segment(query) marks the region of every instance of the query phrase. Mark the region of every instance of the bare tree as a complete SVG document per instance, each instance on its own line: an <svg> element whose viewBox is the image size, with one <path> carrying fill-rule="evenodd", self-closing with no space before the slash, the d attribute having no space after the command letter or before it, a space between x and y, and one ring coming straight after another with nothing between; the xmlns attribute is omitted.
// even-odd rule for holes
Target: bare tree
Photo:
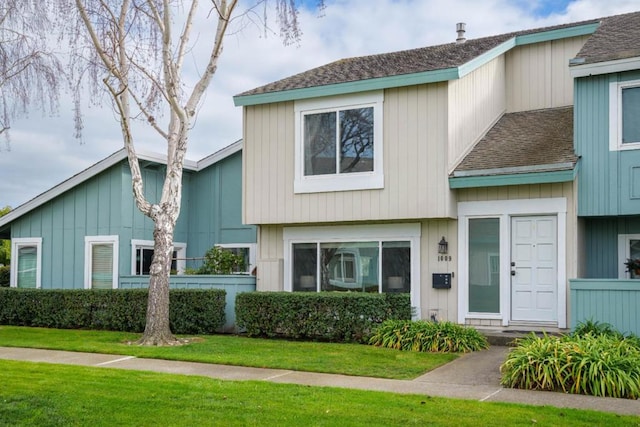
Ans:
<svg viewBox="0 0 640 427"><path fill-rule="evenodd" d="M254 3L250 9L239 12L238 0L210 0L201 6L198 0L66 0L61 0L60 21L68 22L72 51L71 75L79 85L88 83L94 91L103 82L119 119L132 177L133 193L138 209L154 221L154 254L150 268L149 295L145 332L139 343L145 345L171 345L180 343L169 330L169 277L173 245L173 236L181 205L183 165L190 131L203 96L216 72L225 37L235 16L249 17L249 21L260 15L253 12L258 5L267 6L265 1ZM161 145L166 146L167 164L161 199L153 204L145 198L140 167L135 148L132 122L140 119L155 130ZM205 43L208 48L208 56L194 84L189 83L184 66L185 55L193 48L191 41L197 18L208 17L207 24L211 35L198 34L198 43ZM287 43L299 38L296 0L273 0L277 8L276 16L281 26L281 36ZM80 94L84 91L79 89L75 93Z"/></svg>
<svg viewBox="0 0 640 427"><path fill-rule="evenodd" d="M7 0L0 3L0 134L7 136L11 119L27 113L29 106L36 105L43 111L56 111L60 86L63 81L61 64L48 48L47 37L50 33L49 9L46 2L36 2L20 0Z"/></svg>

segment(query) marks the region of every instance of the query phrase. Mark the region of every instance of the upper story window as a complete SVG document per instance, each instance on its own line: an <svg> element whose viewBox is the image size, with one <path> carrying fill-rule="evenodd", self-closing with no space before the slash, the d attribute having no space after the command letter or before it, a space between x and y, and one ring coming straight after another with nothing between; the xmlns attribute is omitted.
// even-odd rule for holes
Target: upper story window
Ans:
<svg viewBox="0 0 640 427"><path fill-rule="evenodd" d="M610 84L610 150L640 149L640 80L616 82Z"/></svg>
<svg viewBox="0 0 640 427"><path fill-rule="evenodd" d="M295 105L296 158L294 191L300 193L338 191L383 188L384 180L382 169L382 115L383 93L379 91L356 95L297 101Z"/></svg>

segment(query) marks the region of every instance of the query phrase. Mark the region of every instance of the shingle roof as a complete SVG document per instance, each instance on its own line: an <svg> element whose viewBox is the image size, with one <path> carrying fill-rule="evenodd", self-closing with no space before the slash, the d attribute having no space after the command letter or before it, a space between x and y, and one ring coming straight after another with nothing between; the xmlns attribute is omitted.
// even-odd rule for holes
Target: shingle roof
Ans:
<svg viewBox="0 0 640 427"><path fill-rule="evenodd" d="M592 36L589 38L576 57L584 59L584 62L573 62L573 65L577 65L589 63L594 63L636 57L640 57L640 12L636 12L603 18L601 24Z"/></svg>
<svg viewBox="0 0 640 427"><path fill-rule="evenodd" d="M385 77L439 70L460 66L507 41L513 37L569 28L584 25L598 23L598 19L521 31L475 39L470 39L463 43L453 43L388 53L342 59L268 84L242 93L236 96L245 96L299 89Z"/></svg>
<svg viewBox="0 0 640 427"><path fill-rule="evenodd" d="M573 169L578 159L573 150L573 106L505 114L489 131L455 169L452 176L493 175L519 173Z"/></svg>

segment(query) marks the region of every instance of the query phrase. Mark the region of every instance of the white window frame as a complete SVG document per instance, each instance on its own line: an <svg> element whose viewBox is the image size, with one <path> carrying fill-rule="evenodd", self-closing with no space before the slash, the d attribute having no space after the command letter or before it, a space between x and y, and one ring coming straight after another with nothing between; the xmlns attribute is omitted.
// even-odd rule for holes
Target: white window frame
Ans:
<svg viewBox="0 0 640 427"><path fill-rule="evenodd" d="M294 193L307 193L358 190L369 189L379 189L384 188L383 157L383 91L370 92L345 96L338 96L301 100L296 101L294 106L295 114L295 170ZM373 172L362 172L308 176L304 176L304 145L303 124L305 115L348 109L373 107L374 123Z"/></svg>
<svg viewBox="0 0 640 427"><path fill-rule="evenodd" d="M96 244L100 244L111 243L113 246L113 259L112 282L112 288L117 290L119 277L118 273L119 247L119 235L99 235L97 236L85 236L85 261L84 284L84 289L91 289L92 253L92 247Z"/></svg>
<svg viewBox="0 0 640 427"><path fill-rule="evenodd" d="M243 274L245 273L250 274L255 267L257 266L256 262L256 258L257 244L253 243L218 243L214 245L223 248L229 249L244 248L249 248L249 266L246 266L246 270Z"/></svg>
<svg viewBox="0 0 640 427"><path fill-rule="evenodd" d="M420 253L421 225L417 223L406 223L401 224L390 224L368 225L338 226L284 227L283 231L284 249L284 291L293 292L292 272L293 244L298 243L317 243L368 242L403 241L409 241L411 253L411 285L410 296L414 319L421 319L421 286L420 269L421 257Z"/></svg>
<svg viewBox="0 0 640 427"><path fill-rule="evenodd" d="M136 249L154 249L154 241L150 240L131 239L131 275L136 275L136 266L137 262L136 257ZM177 258L176 264L177 270L177 274L183 274L186 267L186 254L187 244L182 242L174 242L174 249L177 253Z"/></svg>
<svg viewBox="0 0 640 427"><path fill-rule="evenodd" d="M640 80L632 80L621 82L611 82L609 88L609 147L610 151L634 150L640 149L640 141L629 143L622 143L623 130L622 125L622 93L623 89L640 87Z"/></svg>
<svg viewBox="0 0 640 427"><path fill-rule="evenodd" d="M631 279L630 273L626 271L626 267L624 264L629 257L630 259L630 240L640 240L640 234L618 234L618 275L619 279Z"/></svg>
<svg viewBox="0 0 640 427"><path fill-rule="evenodd" d="M510 266L511 254L511 217L527 215L557 215L557 306L558 328L567 328L567 282L566 259L567 211L567 198L553 198L501 200L475 202L458 202L458 246L459 250L458 263L458 323L464 324L467 319L483 319L500 320L503 326L508 326L511 318L511 270ZM500 313L472 313L468 311L469 303L468 299L469 287L468 258L468 221L475 218L499 218L500 240L499 246L500 266Z"/></svg>
<svg viewBox="0 0 640 427"><path fill-rule="evenodd" d="M18 251L21 247L32 246L36 245L36 269L37 267L36 276L36 288L41 289L42 263L42 238L38 237L39 238L15 238L11 240L11 254L12 254L10 262L10 287L17 287L18 273Z"/></svg>

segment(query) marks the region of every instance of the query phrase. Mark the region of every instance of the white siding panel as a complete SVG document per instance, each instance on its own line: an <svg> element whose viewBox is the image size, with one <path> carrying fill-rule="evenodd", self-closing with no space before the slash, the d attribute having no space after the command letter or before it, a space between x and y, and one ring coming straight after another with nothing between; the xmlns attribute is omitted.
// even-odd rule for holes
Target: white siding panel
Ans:
<svg viewBox="0 0 640 427"><path fill-rule="evenodd" d="M451 171L464 157L476 142L482 137L504 112L506 107L505 70L504 56L501 56L458 80L454 80L449 83L449 160L448 166Z"/></svg>
<svg viewBox="0 0 640 427"><path fill-rule="evenodd" d="M513 112L573 105L573 81L569 72L568 60L575 56L587 40L588 36L577 37L521 46L506 53L507 111Z"/></svg>

